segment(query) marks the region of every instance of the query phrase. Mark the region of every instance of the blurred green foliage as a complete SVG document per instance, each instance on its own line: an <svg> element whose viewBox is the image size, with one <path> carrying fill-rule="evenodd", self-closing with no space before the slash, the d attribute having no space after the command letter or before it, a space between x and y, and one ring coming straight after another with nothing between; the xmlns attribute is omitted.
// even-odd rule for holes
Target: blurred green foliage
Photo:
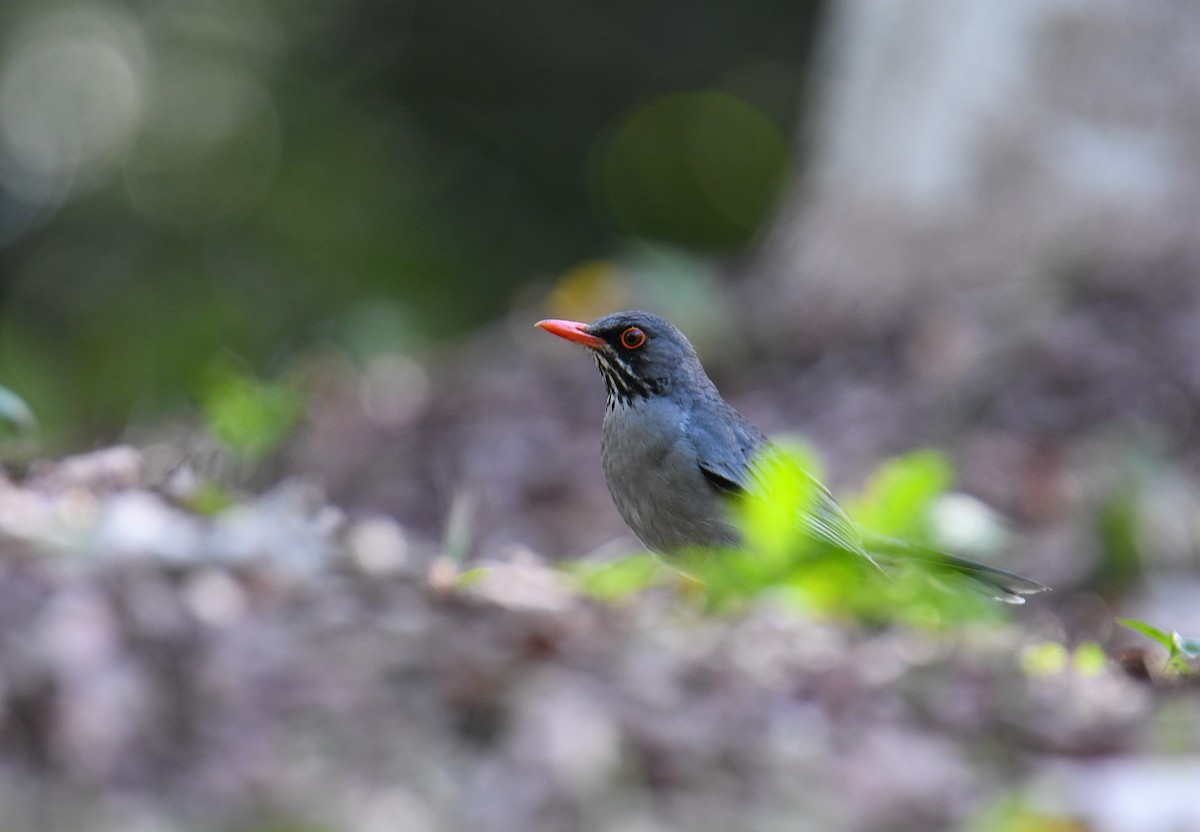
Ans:
<svg viewBox="0 0 1200 832"><path fill-rule="evenodd" d="M263 0L138 4L101 0L86 4L13 0L0 11L0 376L39 413L48 441L81 440L205 400L213 358L232 351L263 377L278 376L314 343L362 358L363 347L419 349L503 313L523 286L619 251L630 236L685 244L700 252L736 249L752 238L768 215L789 162L788 148L820 3L760 0L737 4L667 0L601 7L576 0L555 4L553 14L498 13L471 0L421 0L405 4L297 3Z"/></svg>
<svg viewBox="0 0 1200 832"><path fill-rule="evenodd" d="M926 450L916 452L885 462L869 480L863 493L855 499L847 501L847 508L861 526L882 535L903 539L928 540L931 534L930 517L934 504L952 485L954 478L953 466L944 455L938 452Z"/></svg>
<svg viewBox="0 0 1200 832"><path fill-rule="evenodd" d="M1078 819L1065 815L1053 814L1039 808L1035 808L1032 801L1019 792L1013 792L990 806L965 828L965 832L1085 832L1086 828Z"/></svg>
<svg viewBox="0 0 1200 832"><path fill-rule="evenodd" d="M1098 557L1088 577L1089 585L1101 593L1114 596L1125 592L1158 566L1175 561L1180 554L1194 550L1194 526L1190 518L1194 515L1195 477L1187 457L1175 448L1162 447L1156 439L1133 432L1121 432L1112 442L1103 466L1096 469L1094 477L1101 485L1096 488L1100 496L1095 509L1095 530L1099 540Z"/></svg>
<svg viewBox="0 0 1200 832"><path fill-rule="evenodd" d="M1084 642L1072 650L1065 645L1055 641L1043 641L1028 646L1021 652L1020 663L1022 671L1029 677L1041 677L1057 675L1069 671L1079 675L1088 676L1098 675L1108 667L1108 659L1100 645L1091 641Z"/></svg>
<svg viewBox="0 0 1200 832"><path fill-rule="evenodd" d="M578 579L583 590L591 596L610 603L620 603L630 600L651 587L665 584L673 577L686 577L680 573L670 574L663 561L648 553L643 553L603 562L567 562L564 567Z"/></svg>
<svg viewBox="0 0 1200 832"><path fill-rule="evenodd" d="M918 559L880 567L863 557L814 538L800 519L816 505L820 464L811 450L789 442L760 461L760 492L736 503L734 514L745 545L725 550L683 553L668 563L643 554L605 564L577 564L569 567L587 591L606 600L621 599L676 579L711 612L735 610L766 599L822 617L850 617L872 624L895 622L931 629L1002 616L1002 605L960 585L944 586L942 578ZM914 543L922 543L928 514L951 480L950 465L939 455L923 451L889 461L870 480L862 495L848 504L859 507L872 532L894 536L905 533Z"/></svg>
<svg viewBox="0 0 1200 832"><path fill-rule="evenodd" d="M1100 557L1094 571L1093 581L1103 589L1118 590L1130 586L1142 572L1142 560L1140 543L1142 528L1139 500L1142 489L1126 486L1122 486L1114 491L1099 507L1097 522L1100 541L1099 553Z"/></svg>
<svg viewBox="0 0 1200 832"><path fill-rule="evenodd" d="M212 369L203 404L209 427L213 435L237 456L252 460L260 459L273 450L288 436L304 412L305 402L303 395L293 386L279 382L262 382L228 363L222 363Z"/></svg>
<svg viewBox="0 0 1200 832"><path fill-rule="evenodd" d="M205 480L197 484L195 488L184 494L175 496L181 505L198 514L206 516L218 516L238 502L238 494L211 480Z"/></svg>

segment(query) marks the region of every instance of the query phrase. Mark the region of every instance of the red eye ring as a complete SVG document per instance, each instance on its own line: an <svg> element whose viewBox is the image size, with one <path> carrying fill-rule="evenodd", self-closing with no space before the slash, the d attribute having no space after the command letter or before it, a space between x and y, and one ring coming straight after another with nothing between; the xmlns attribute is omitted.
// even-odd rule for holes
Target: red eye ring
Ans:
<svg viewBox="0 0 1200 832"><path fill-rule="evenodd" d="M646 341L646 335L639 327L630 327L621 333L620 340L622 345L627 349L634 350L643 346Z"/></svg>

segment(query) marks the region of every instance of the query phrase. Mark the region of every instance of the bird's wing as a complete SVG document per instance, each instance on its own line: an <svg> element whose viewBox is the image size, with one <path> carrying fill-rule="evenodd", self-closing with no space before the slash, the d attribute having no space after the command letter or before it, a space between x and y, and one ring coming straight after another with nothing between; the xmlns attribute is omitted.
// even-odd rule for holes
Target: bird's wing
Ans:
<svg viewBox="0 0 1200 832"><path fill-rule="evenodd" d="M998 600L1015 604L1024 603L1024 597L1048 590L1046 586L1010 572L919 545L876 535L866 536L822 484L804 471L814 492L813 503L799 522L817 539L863 557L882 571L877 557L890 564L905 560L921 562L933 571L949 577L959 577ZM726 404L728 411L722 413L720 408L702 409L705 415L693 418L690 430L698 463L705 478L720 492L741 497L761 494L759 462L761 455L773 446L761 433Z"/></svg>
<svg viewBox="0 0 1200 832"><path fill-rule="evenodd" d="M702 473L717 490L730 495L743 495L753 490L755 479L753 468L756 457L770 444L760 432L723 401L718 400L717 407L697 407L692 410L686 432L692 444L692 449Z"/></svg>
<svg viewBox="0 0 1200 832"><path fill-rule="evenodd" d="M704 476L717 490L730 495L743 496L761 491L757 486L761 484L758 462L761 455L773 446L755 427L727 405L728 410L722 413L723 408L701 409L701 415L693 415L690 431L699 466ZM858 528L824 486L806 473L814 492L814 503L800 522L816 538L876 563L863 546Z"/></svg>
<svg viewBox="0 0 1200 832"><path fill-rule="evenodd" d="M819 482L810 477L816 495L815 502L805 520L811 533L817 538L842 549L860 555L879 568L879 565L863 545L859 528L850 518L828 490Z"/></svg>

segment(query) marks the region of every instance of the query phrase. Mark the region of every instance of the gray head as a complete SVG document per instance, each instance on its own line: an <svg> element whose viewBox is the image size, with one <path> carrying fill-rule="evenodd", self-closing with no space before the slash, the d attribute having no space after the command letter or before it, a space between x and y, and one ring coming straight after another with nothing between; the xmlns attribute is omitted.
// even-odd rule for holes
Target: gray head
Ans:
<svg viewBox="0 0 1200 832"><path fill-rule="evenodd" d="M535 325L556 335L591 348L608 392L608 407L634 403L638 400L707 388L711 385L690 342L675 326L661 316L641 311L626 311L606 315L589 324L560 320L542 320Z"/></svg>

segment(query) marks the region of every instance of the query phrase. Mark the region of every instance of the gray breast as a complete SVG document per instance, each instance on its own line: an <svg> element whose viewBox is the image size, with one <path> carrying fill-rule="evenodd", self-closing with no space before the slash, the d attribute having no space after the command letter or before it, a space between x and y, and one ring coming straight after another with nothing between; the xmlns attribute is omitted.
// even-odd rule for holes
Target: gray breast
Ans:
<svg viewBox="0 0 1200 832"><path fill-rule="evenodd" d="M612 407L606 414L601 438L601 455L608 486L618 511L626 523L647 547L658 552L668 552L689 546L716 546L736 542L736 534L728 521L726 502L701 472L692 444L688 440L688 414L683 407L663 396Z"/></svg>

